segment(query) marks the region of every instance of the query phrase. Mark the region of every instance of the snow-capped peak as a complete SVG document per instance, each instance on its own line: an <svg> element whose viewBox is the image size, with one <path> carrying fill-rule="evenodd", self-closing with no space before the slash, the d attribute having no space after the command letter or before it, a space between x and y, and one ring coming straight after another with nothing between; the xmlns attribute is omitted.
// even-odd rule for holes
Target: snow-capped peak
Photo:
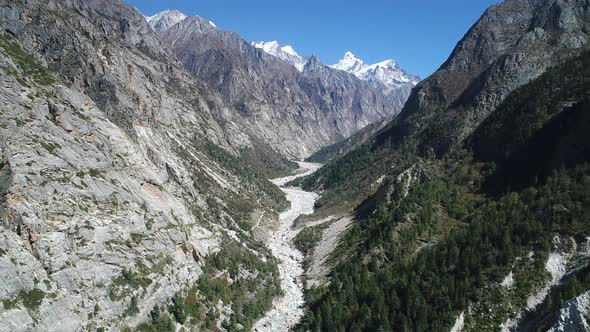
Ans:
<svg viewBox="0 0 590 332"><path fill-rule="evenodd" d="M307 60L296 52L293 47L289 45L282 47L280 45L277 41L272 41L268 42L252 42L252 45L257 48L261 49L265 52L278 58L296 67L300 71L302 71L304 67Z"/></svg>
<svg viewBox="0 0 590 332"><path fill-rule="evenodd" d="M389 59L372 65L368 65L362 60L358 58L351 52L347 51L342 59L337 64L330 66L333 68L345 71L354 75L361 79L373 84L382 84L389 88L396 88L400 86L408 84L415 85L420 81L419 77L407 74L399 65L396 61Z"/></svg>
<svg viewBox="0 0 590 332"><path fill-rule="evenodd" d="M353 74L367 67L363 60L358 59L351 51L347 51L342 59L336 64L331 66L336 69L342 70Z"/></svg>
<svg viewBox="0 0 590 332"><path fill-rule="evenodd" d="M165 10L152 16L146 16L147 21L154 31L160 32L166 30L187 18L188 16L181 12L177 10Z"/></svg>
<svg viewBox="0 0 590 332"><path fill-rule="evenodd" d="M281 50L288 54L295 56L299 56L296 51L291 47L293 46L288 45L283 47L282 46Z"/></svg>

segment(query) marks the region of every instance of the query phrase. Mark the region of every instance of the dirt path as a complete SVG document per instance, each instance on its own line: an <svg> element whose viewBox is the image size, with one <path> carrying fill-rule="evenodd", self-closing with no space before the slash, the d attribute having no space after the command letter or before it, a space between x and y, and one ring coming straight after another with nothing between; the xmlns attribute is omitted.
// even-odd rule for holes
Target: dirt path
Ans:
<svg viewBox="0 0 590 332"><path fill-rule="evenodd" d="M297 178L308 175L316 171L322 165L300 162L300 172L292 176L272 180L275 184L281 187L292 206L288 210L280 214L280 224L277 230L270 234L267 243L274 256L280 260L279 267L281 286L285 294L283 297L275 299L272 309L254 325L253 331L278 331L282 332L287 331L297 324L302 317L304 304L302 276L304 272L302 265L303 259L302 253L295 248L292 241L299 231L291 229L295 220L301 214L310 214L314 212L314 204L318 196L314 193L304 191L298 188L284 188L285 184Z"/></svg>

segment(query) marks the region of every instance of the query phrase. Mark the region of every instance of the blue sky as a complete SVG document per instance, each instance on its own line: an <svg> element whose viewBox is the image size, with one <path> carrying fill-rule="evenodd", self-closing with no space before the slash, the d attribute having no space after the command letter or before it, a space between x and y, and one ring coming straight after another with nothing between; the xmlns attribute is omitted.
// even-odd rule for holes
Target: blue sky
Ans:
<svg viewBox="0 0 590 332"><path fill-rule="evenodd" d="M323 63L331 64L337 62L348 49L369 64L391 58L395 59L407 70L424 78L437 69L447 58L454 46L488 6L501 1L496 0L366 0L353 2L349 0L290 0L126 0L148 16L165 9L177 9L191 15L198 15L213 21L220 29L237 32L248 41L264 41L277 40L283 45L291 44L301 56L315 54Z"/></svg>

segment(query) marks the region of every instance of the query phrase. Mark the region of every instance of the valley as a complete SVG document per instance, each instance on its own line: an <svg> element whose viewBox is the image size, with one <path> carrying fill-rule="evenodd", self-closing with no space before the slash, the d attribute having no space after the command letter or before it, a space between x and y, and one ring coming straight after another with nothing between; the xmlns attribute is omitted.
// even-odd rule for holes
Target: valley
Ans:
<svg viewBox="0 0 590 332"><path fill-rule="evenodd" d="M246 16L232 5L216 13L186 1L178 11L140 0L0 0L0 332L217 332L350 331L355 332L588 331L590 323L590 0L493 0L485 11L480 2L435 2L404 14L425 26L401 25L398 11L413 7L412 2L382 4L391 10L358 11L353 22L335 14L342 6L317 5L305 15L321 15L321 22L287 26L297 10L264 16L266 5ZM456 18L471 28L450 31ZM434 50L442 39L451 46L444 52ZM430 71L418 59L431 58Z"/></svg>

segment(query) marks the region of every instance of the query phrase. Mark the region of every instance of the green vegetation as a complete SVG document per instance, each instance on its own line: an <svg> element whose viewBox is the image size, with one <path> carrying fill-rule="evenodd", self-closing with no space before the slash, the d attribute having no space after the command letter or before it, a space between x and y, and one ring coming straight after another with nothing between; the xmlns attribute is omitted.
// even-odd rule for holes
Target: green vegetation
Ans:
<svg viewBox="0 0 590 332"><path fill-rule="evenodd" d="M138 326L137 330L142 332L169 331L174 331L174 321L199 330L214 330L220 313L217 307L220 300L225 305L230 305L234 315L224 322L227 329L232 331L237 330L238 323L242 325L246 332L250 330L254 321L262 316L265 312L271 308L273 298L280 293L278 271L275 261L268 252L265 262L238 243L228 240L224 245L221 251L209 257L197 284L188 290L184 290L176 294L165 308L154 307L150 315L150 321ZM120 284L134 286L141 286L141 278L138 282L137 275L126 272L116 281ZM140 267L140 271L145 274L145 267ZM133 300L128 312L135 306ZM159 268L155 265L151 270ZM264 248L259 251L264 254Z"/></svg>
<svg viewBox="0 0 590 332"><path fill-rule="evenodd" d="M92 177L99 177L103 178L104 176L102 175L106 172L104 170L96 169L92 168L88 170L88 175L90 175Z"/></svg>
<svg viewBox="0 0 590 332"><path fill-rule="evenodd" d="M21 291L17 297L27 309L32 310L37 310L45 297L45 293L38 289L33 289L29 291Z"/></svg>
<svg viewBox="0 0 590 332"><path fill-rule="evenodd" d="M137 305L137 298L136 296L132 296L130 303L128 307L123 314L124 317L129 316L133 316L139 313L139 309Z"/></svg>
<svg viewBox="0 0 590 332"><path fill-rule="evenodd" d="M419 136L403 130L403 118L389 126L400 130L385 130L371 143L360 147L343 157L329 162L328 167L301 182L309 189L326 189L318 206L322 209L338 207L358 196L355 206L376 191L375 180L384 174L394 178L410 165L417 163L427 172L428 178L413 186L407 197L380 204L362 215L342 240L332 259L335 266L330 275L330 285L310 290L305 296L310 307L299 330L362 331L448 331L458 315L472 305L471 317L477 317L477 322L466 320L466 327L475 330L493 330L525 304L528 296L550 278L544 267L555 236L570 237L582 244L590 233L590 155L587 142L590 129L588 92L590 88L590 57L588 52L551 70L524 87L513 92L491 117L484 122L466 142L438 150L449 143L440 134L444 127L426 128ZM555 291L548 302L546 312L553 312L563 302L590 288L587 272L580 272ZM517 281L508 291L498 284L512 270Z"/></svg>
<svg viewBox="0 0 590 332"><path fill-rule="evenodd" d="M109 298L113 301L118 301L124 298L134 290L140 287L145 289L154 281L148 277L151 274L161 274L164 268L172 262L172 258L168 256L164 257L152 258L150 261L151 265L149 267L141 262L138 263L137 271L132 271L129 269L124 269L120 275L113 279L111 286L109 288Z"/></svg>
<svg viewBox="0 0 590 332"><path fill-rule="evenodd" d="M309 157L304 160L308 162L319 163L325 163L334 158L338 156L342 150L346 147L346 143L348 142L348 138L340 141L336 143L325 147L319 150Z"/></svg>
<svg viewBox="0 0 590 332"><path fill-rule="evenodd" d="M310 255L313 251L316 244L321 240L323 232L327 225L316 225L318 226L307 227L300 231L294 239L294 243L298 250L299 250L306 256Z"/></svg>
<svg viewBox="0 0 590 332"><path fill-rule="evenodd" d="M137 327L137 331L144 332L171 332L175 331L175 326L173 321L171 317L166 313L161 313L159 308L156 306L152 311L150 315L150 321L146 323L141 324Z"/></svg>
<svg viewBox="0 0 590 332"><path fill-rule="evenodd" d="M273 298L280 294L280 288L279 273L274 258L268 253L265 262L239 244L232 241L224 245L222 250L208 259L203 275L199 278L198 289L209 309L208 314L212 313L211 309L220 301L226 304L231 304L233 315L226 323L230 330L235 330L238 324L243 325L246 331L250 330L255 320L261 317L265 312L271 308ZM234 281L230 284L227 277Z"/></svg>
<svg viewBox="0 0 590 332"><path fill-rule="evenodd" d="M494 175L487 179L485 190L496 194L513 190L519 190L535 184L563 167L571 167L586 160L590 154L590 146L584 143L588 140L587 130L590 126L590 115L587 111L590 107L590 51L581 56L549 70L542 76L512 93L484 123L476 130L467 143L477 160L494 163L497 169Z"/></svg>
<svg viewBox="0 0 590 332"><path fill-rule="evenodd" d="M16 40L4 34L0 34L0 47L10 56L13 61L20 69L23 73L23 77L29 77L36 83L42 85L49 85L54 84L55 80L51 73L44 67L35 60L32 56L25 52ZM21 81L22 85L28 86L25 82ZM14 75L16 78L16 73Z"/></svg>
<svg viewBox="0 0 590 332"><path fill-rule="evenodd" d="M562 172L548 180L545 185L518 193L511 193L495 201L479 197L470 197L471 193L460 186L439 177L418 186L397 206L382 207L368 219L355 225L338 249L340 253L352 253L353 257L340 262L331 274L331 284L327 288L313 290L307 295L312 307L302 329L314 330L318 328L353 331L397 330L426 331L450 329L457 314L466 308L467 304L481 300L484 286L501 280L508 272L517 257L525 257L529 250L548 254L554 233L582 237L590 233L590 211L585 207L590 206L590 193L586 190L590 185L590 165L584 165L575 170ZM531 280L544 274L545 255L539 253L534 265L524 280ZM533 285L528 286L513 301L524 302ZM434 243L431 247L420 250L419 243ZM450 234L443 240L436 243L436 238L446 232ZM554 206L563 206L565 212L556 212Z"/></svg>
<svg viewBox="0 0 590 332"><path fill-rule="evenodd" d="M134 289L141 287L145 288L150 285L153 281L149 278L145 276L141 273L133 273L132 271L125 269L119 276L113 279L112 285L109 290L109 298L114 301L117 301L123 299L130 292Z"/></svg>
<svg viewBox="0 0 590 332"><path fill-rule="evenodd" d="M55 154L55 151L61 149L61 147L59 144L50 142L49 143L41 142L41 145L51 154Z"/></svg>
<svg viewBox="0 0 590 332"><path fill-rule="evenodd" d="M4 299L6 300L2 300L2 305L3 303L4 310L10 310L18 307L18 301L15 299L9 300L11 299Z"/></svg>
<svg viewBox="0 0 590 332"><path fill-rule="evenodd" d="M328 146L321 149L306 159L305 161L325 164L327 162L331 160L342 156L360 145L374 134L386 123L390 120L385 119L379 122L373 123L362 129L350 137Z"/></svg>

